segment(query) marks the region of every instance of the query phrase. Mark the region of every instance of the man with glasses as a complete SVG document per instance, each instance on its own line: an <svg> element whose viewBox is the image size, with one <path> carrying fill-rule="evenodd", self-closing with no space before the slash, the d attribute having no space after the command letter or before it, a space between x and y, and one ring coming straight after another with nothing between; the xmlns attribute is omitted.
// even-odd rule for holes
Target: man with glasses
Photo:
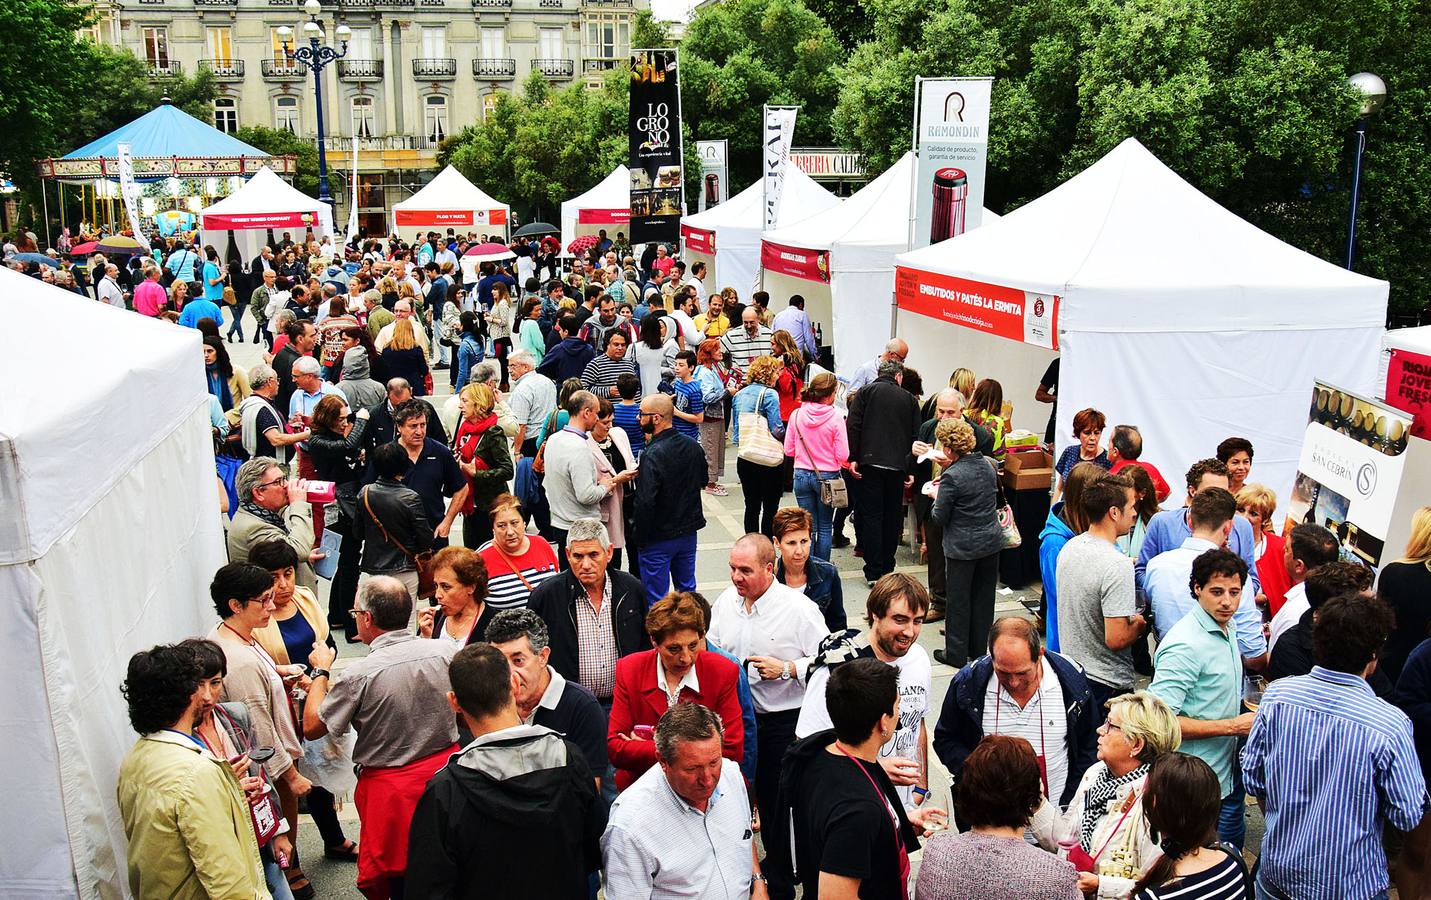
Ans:
<svg viewBox="0 0 1431 900"><path fill-rule="evenodd" d="M638 420L647 441L638 472L634 502L635 544L639 548L641 577L647 591L649 607L671 590L694 592L697 533L705 524L701 503L702 490L707 481L706 455L698 442L676 432L673 427L674 405L670 395L655 394L642 399Z"/></svg>
<svg viewBox="0 0 1431 900"><path fill-rule="evenodd" d="M862 364L856 369L847 386L847 396L852 395L862 387L878 378L880 364L887 361L896 361L903 364L908 356L909 350L907 343L903 339L895 338L888 342L879 356Z"/></svg>
<svg viewBox="0 0 1431 900"><path fill-rule="evenodd" d="M316 590L316 577L311 564L318 554L314 549L314 529L311 509L305 490L299 487L296 480L288 481L277 461L271 457L255 457L241 465L236 476L236 490L240 500L238 509L229 525L226 544L231 562L246 562L253 547L269 541L282 541L292 546L300 561L295 572L298 586Z"/></svg>

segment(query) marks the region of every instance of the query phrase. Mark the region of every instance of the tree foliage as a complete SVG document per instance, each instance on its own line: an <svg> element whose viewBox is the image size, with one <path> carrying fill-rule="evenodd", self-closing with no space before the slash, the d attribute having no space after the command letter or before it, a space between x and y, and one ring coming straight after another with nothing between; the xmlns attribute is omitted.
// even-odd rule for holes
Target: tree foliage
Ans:
<svg viewBox="0 0 1431 900"><path fill-rule="evenodd" d="M255 125L241 127L235 132L234 137L258 149L275 156L292 155L296 157L295 172L292 183L295 188L309 196L318 197L318 161L317 146L315 142L298 136L287 130ZM341 194L342 186L335 186L335 192Z"/></svg>

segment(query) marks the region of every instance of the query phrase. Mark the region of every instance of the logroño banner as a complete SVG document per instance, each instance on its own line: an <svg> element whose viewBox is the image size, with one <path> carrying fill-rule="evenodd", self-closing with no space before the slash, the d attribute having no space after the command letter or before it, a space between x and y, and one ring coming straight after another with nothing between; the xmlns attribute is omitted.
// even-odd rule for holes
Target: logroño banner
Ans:
<svg viewBox="0 0 1431 900"><path fill-rule="evenodd" d="M674 244L680 237L679 225L684 208L680 101L676 49L663 50L633 50L630 59L629 139L630 199L630 240L637 244L659 241Z"/></svg>
<svg viewBox="0 0 1431 900"><path fill-rule="evenodd" d="M701 188L698 199L698 211L702 212L709 208L725 202L728 197L728 140L697 141L698 154L701 161Z"/></svg>
<svg viewBox="0 0 1431 900"><path fill-rule="evenodd" d="M984 204L992 78L936 79L916 79L915 123L917 168L914 181L912 250L942 241L979 227Z"/></svg>
<svg viewBox="0 0 1431 900"><path fill-rule="evenodd" d="M1057 327L1060 297L903 267L896 267L895 291L898 308L1008 339L1054 350L1058 350Z"/></svg>
<svg viewBox="0 0 1431 900"><path fill-rule="evenodd" d="M785 166L788 162L795 124L799 108L790 106L764 106L763 155L764 159L763 180L764 227L767 231L776 227L779 207L784 184Z"/></svg>

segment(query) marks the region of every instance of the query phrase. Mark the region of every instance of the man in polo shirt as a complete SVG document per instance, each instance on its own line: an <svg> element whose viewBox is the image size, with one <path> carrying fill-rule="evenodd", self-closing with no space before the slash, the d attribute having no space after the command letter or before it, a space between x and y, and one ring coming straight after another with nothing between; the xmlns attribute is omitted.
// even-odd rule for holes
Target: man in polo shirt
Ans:
<svg viewBox="0 0 1431 900"><path fill-rule="evenodd" d="M551 653L549 632L541 617L528 608L515 608L498 613L488 625L485 636L507 659L516 678L515 699L522 724L543 726L563 735L580 749L599 786L608 764L606 741L606 714L590 691L581 685L567 680L549 664Z"/></svg>
<svg viewBox="0 0 1431 900"><path fill-rule="evenodd" d="M434 551L447 546L449 532L465 497L460 495L467 484L450 449L427 436L428 422L427 404L415 398L404 403L394 411L393 417L398 433L397 442L408 455L413 466L403 478L403 485L417 493L421 499L429 521L438 523L435 529ZM370 466L368 481L377 479ZM444 497L449 499L444 512Z"/></svg>
<svg viewBox="0 0 1431 900"><path fill-rule="evenodd" d="M1241 849L1245 835L1244 797L1234 770L1238 739L1249 734L1256 713L1243 713L1241 700L1242 656L1232 622L1243 598L1248 566L1235 554L1225 549L1211 549L1194 559L1190 582L1198 603L1161 638L1155 658L1155 676L1148 690L1163 699L1177 716L1183 738L1182 750L1206 761L1218 777L1223 798L1218 825L1218 837Z"/></svg>
<svg viewBox="0 0 1431 900"><path fill-rule="evenodd" d="M902 364L907 358L909 351L908 345L903 339L895 338L889 341L880 355L873 359L861 364L855 371L850 380L847 387L847 397L871 382L875 381L878 376L880 365L888 361L897 361Z"/></svg>
<svg viewBox="0 0 1431 900"><path fill-rule="evenodd" d="M608 897L696 897L729 900L768 897L765 881L754 855L747 794L738 764L722 758L722 724L718 715L698 703L679 703L664 712L653 731L660 766L650 768L617 798L601 841Z"/></svg>
<svg viewBox="0 0 1431 900"><path fill-rule="evenodd" d="M518 429L514 441L514 456L517 460L524 456L535 457L538 446L538 436L545 421L555 410L557 397L556 387L550 379L535 371L537 361L528 350L519 349L512 352L508 358L509 375L513 389L506 400L518 424Z"/></svg>
<svg viewBox="0 0 1431 900"><path fill-rule="evenodd" d="M759 314L753 306L748 306L741 312L741 327L728 330L720 337L722 350L730 356L731 365L743 376L752 360L760 356L770 354L773 332L760 324Z"/></svg>
<svg viewBox="0 0 1431 900"><path fill-rule="evenodd" d="M331 685L329 670L337 651L327 646L319 647L303 715L304 738L313 741L327 734L345 735L351 727L356 733L352 759L360 768L355 804L364 826L359 849L358 886L369 897L400 896L407 867L408 832L416 806L426 784L458 748L456 720L446 698L450 689L448 667L457 647L446 641L422 640L408 628L414 604L404 584L390 576L374 576L362 585L353 612L360 641L370 646L369 656L351 662Z"/></svg>
<svg viewBox="0 0 1431 900"><path fill-rule="evenodd" d="M1135 565L1135 576L1138 586L1143 584L1145 571L1150 560L1162 552L1180 547L1191 534L1188 509L1194 497L1204 489L1215 486L1227 490L1229 486L1226 466L1214 457L1194 462L1187 472L1185 478L1187 493L1183 508L1158 512L1148 523L1143 545ZM1261 590L1254 557L1255 542L1248 519L1235 515L1227 540L1227 548L1241 557L1248 566L1253 598Z"/></svg>

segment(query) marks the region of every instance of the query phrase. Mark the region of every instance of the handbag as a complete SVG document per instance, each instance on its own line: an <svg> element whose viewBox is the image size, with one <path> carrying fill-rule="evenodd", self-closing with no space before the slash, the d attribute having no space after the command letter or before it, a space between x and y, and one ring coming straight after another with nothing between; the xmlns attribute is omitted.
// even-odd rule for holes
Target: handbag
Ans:
<svg viewBox="0 0 1431 900"><path fill-rule="evenodd" d="M847 507L849 503L848 489L842 474L829 479L820 479L820 501L831 508L838 509ZM804 449L811 463L811 469L816 470L813 456L794 422L792 413L791 427L795 429L795 436Z"/></svg>
<svg viewBox="0 0 1431 900"><path fill-rule="evenodd" d="M996 516L1001 533L1002 549L1015 549L1021 546L1022 539L1010 505L1006 501L996 510Z"/></svg>
<svg viewBox="0 0 1431 900"><path fill-rule="evenodd" d="M760 409L768 388L761 388L754 411L740 413L738 421L739 434L738 458L767 468L782 465L785 459L783 445L774 438L769 429L769 425L765 416L761 414Z"/></svg>
<svg viewBox="0 0 1431 900"><path fill-rule="evenodd" d="M414 599L431 597L435 592L435 573L432 566L433 552L429 550L414 554L403 545L392 538L385 528L379 517L374 513L370 504L368 489L363 489L362 496L364 507L386 541L394 546L415 564L419 578L418 596Z"/></svg>

